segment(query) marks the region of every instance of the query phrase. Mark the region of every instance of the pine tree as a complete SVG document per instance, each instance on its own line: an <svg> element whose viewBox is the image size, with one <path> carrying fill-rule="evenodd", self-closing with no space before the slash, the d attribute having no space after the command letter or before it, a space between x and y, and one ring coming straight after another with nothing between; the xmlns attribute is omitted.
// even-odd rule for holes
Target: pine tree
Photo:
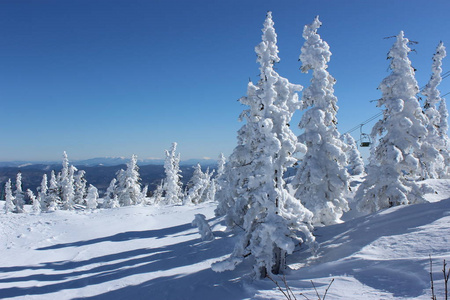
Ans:
<svg viewBox="0 0 450 300"><path fill-rule="evenodd" d="M60 194L61 202L61 208L67 210L73 210L75 204L74 200L75 196L74 183L74 175L77 170L75 167L69 164L67 153L64 150L63 155L62 170L58 175L58 179Z"/></svg>
<svg viewBox="0 0 450 300"><path fill-rule="evenodd" d="M55 177L55 172L52 170L49 184L47 202L47 211L54 211L58 209L61 201L59 197L59 190L56 175Z"/></svg>
<svg viewBox="0 0 450 300"><path fill-rule="evenodd" d="M441 150L441 153L444 158L445 164L444 169L440 171L439 178L449 178L450 174L450 155L449 150L450 144L450 140L447 133L448 131L448 120L449 114L447 108L445 99L441 99L439 107L440 121L438 128L438 132L443 142L443 146Z"/></svg>
<svg viewBox="0 0 450 300"><path fill-rule="evenodd" d="M79 205L83 205L84 204L84 200L87 194L87 182L85 178L85 176L86 172L83 170L79 170L75 176L74 177L74 203Z"/></svg>
<svg viewBox="0 0 450 300"><path fill-rule="evenodd" d="M260 79L257 85L249 83L246 97L241 98L239 102L250 107L240 115L247 122L238 132L238 145L234 150L229 161L231 168L227 168L232 175L227 178L231 181L226 192L232 193L232 199L227 204L229 208L226 216L230 225L237 224L245 230L228 260L217 263L213 266L214 271L232 270L248 256L254 259L254 272L257 277L263 277L267 274L283 272L285 265L285 255L293 252L296 244L304 241L296 234L301 231L307 243L313 243L310 223L312 214L302 206L300 202L292 197L285 188L283 177L286 168L294 164L296 160L292 157L301 147L288 125L294 112L299 106L297 91L301 90L301 86L289 83L287 79L281 77L274 69L274 64L279 62L278 51L271 13L268 12L263 29L262 42L255 48L260 66Z"/></svg>
<svg viewBox="0 0 450 300"><path fill-rule="evenodd" d="M193 175L191 179L187 185L187 194L185 198L184 203L189 204L193 203L194 204L198 204L207 200L207 194L213 172L210 174L209 169L204 173L202 172L200 164L196 165Z"/></svg>
<svg viewBox="0 0 450 300"><path fill-rule="evenodd" d="M164 181L164 187L163 185L164 195L164 204L169 205L182 204L182 194L181 171L179 167L180 158L180 154L176 155L176 151L177 143L173 142L170 151L165 149L165 156L166 156L164 165L166 177Z"/></svg>
<svg viewBox="0 0 450 300"><path fill-rule="evenodd" d="M20 172L17 174L16 181L16 188L14 192L14 204L15 208L14 212L17 213L24 213L24 206L25 202L24 197L24 193L22 189L22 175Z"/></svg>
<svg viewBox="0 0 450 300"><path fill-rule="evenodd" d="M383 118L376 123L371 133L373 141L380 135L379 142L372 151L365 181L361 184L355 196L358 202L358 208L363 211L371 212L397 205L419 203L425 201L423 197L423 190L413 181L420 175L419 160L414 156L414 152L421 152L421 139L426 136L426 117L423 113L416 96L419 90L413 68L407 54L411 51L408 45L409 40L404 37L404 33L401 31L388 54L390 61L391 74L382 81L379 87L382 93L382 97L378 102L379 107L384 106Z"/></svg>
<svg viewBox="0 0 450 300"><path fill-rule="evenodd" d="M86 199L86 208L91 210L96 209L98 205L98 201L97 201L99 196L97 188L91 184L90 184L88 189L88 193Z"/></svg>
<svg viewBox="0 0 450 300"><path fill-rule="evenodd" d="M44 174L42 179L41 184L38 190L38 202L40 203L41 207L41 211L47 211L48 205L47 193L48 189L47 174Z"/></svg>
<svg viewBox="0 0 450 300"><path fill-rule="evenodd" d="M116 191L117 185L116 187L116 182L117 182L116 178L113 178L111 181L109 186L106 191L104 198L104 207L107 208L115 208L120 207L120 204L118 200L118 196L115 191Z"/></svg>
<svg viewBox="0 0 450 300"><path fill-rule="evenodd" d="M33 192L29 189L27 189L27 194L30 199L32 203L32 211L36 214L40 213L41 211L41 205L39 201L39 198L36 197Z"/></svg>
<svg viewBox="0 0 450 300"><path fill-rule="evenodd" d="M158 184L155 191L154 190L153 199L153 204L157 204L161 202L162 200L163 192L164 180L161 180L160 184Z"/></svg>
<svg viewBox="0 0 450 300"><path fill-rule="evenodd" d="M14 201L14 197L12 193L11 181L9 178L5 185L5 205L4 207L5 213L9 213L14 211L15 210Z"/></svg>
<svg viewBox="0 0 450 300"><path fill-rule="evenodd" d="M139 167L137 165L137 156L133 154L130 161L127 165L127 170L120 170L117 177L117 193L119 202L122 206L126 206L139 204L143 202L141 187L139 171Z"/></svg>
<svg viewBox="0 0 450 300"><path fill-rule="evenodd" d="M295 197L301 201L314 214L313 225L326 225L339 223L343 213L349 209L344 194L349 188L349 176L346 170L346 157L343 151L346 147L340 139L340 135L336 127L337 121L336 115L338 110L337 101L333 87L336 81L327 70L331 55L328 44L317 34L317 30L322 24L317 16L313 23L304 27L303 36L305 42L301 50L300 60L302 64L301 71L305 73L312 69L312 77L310 86L303 91L302 99L303 109L309 108L302 116L299 127L303 132L299 137L299 141L307 146L307 151L299 165L297 173L292 183L296 191Z"/></svg>
<svg viewBox="0 0 450 300"><path fill-rule="evenodd" d="M354 176L357 175L362 175L364 172L364 162L362 158L361 154L358 149L355 141L352 136L348 133L347 133L343 135L343 137L348 146L348 151L346 152L347 158L347 162L348 170L349 174Z"/></svg>
<svg viewBox="0 0 450 300"><path fill-rule="evenodd" d="M442 42L440 42L433 57L432 71L432 75L428 83L422 91L422 93L426 98L424 110L428 120L427 129L427 133L422 144L421 152L419 158L422 165L422 179L433 178L447 177L446 162L450 162L450 157L448 149L448 140L447 131L442 132L438 129L441 122L441 116L437 106L442 100L440 96L440 92L437 88L442 80L442 61L446 54L445 48Z"/></svg>

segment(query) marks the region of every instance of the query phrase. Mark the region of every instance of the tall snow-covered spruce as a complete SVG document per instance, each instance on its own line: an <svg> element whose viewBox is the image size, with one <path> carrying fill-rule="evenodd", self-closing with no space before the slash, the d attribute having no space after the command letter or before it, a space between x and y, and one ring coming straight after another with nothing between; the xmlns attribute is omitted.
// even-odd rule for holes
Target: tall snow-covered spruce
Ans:
<svg viewBox="0 0 450 300"><path fill-rule="evenodd" d="M16 188L14 192L14 202L15 208L14 212L17 213L24 213L24 208L25 202L24 195L25 197L22 187L22 174L19 172L16 177Z"/></svg>
<svg viewBox="0 0 450 300"><path fill-rule="evenodd" d="M376 147L372 150L365 180L360 186L355 196L358 202L358 208L363 211L371 212L397 205L424 202L423 194L424 190L419 187L414 180L420 176L419 160L415 157L414 152L421 153L421 139L426 136L426 117L423 113L416 96L419 91L413 68L407 54L412 50L408 46L409 41L404 37L404 33L400 32L388 54L390 61L391 74L383 80L379 86L383 96L378 101L378 107L384 106L383 118L376 123L371 134L374 141L377 136L381 136Z"/></svg>
<svg viewBox="0 0 450 300"><path fill-rule="evenodd" d="M304 27L303 37L306 41L301 49L300 60L302 64L301 71L305 73L312 69L312 77L310 86L303 91L302 98L302 108L307 109L302 117L298 127L304 131L299 137L299 141L307 146L307 151L299 164L298 170L293 182L293 186L296 190L295 196L314 214L313 225L326 225L338 223L343 213L348 210L348 204L344 196L349 187L349 176L346 170L346 156L343 150L348 147L340 140L340 135L336 126L337 122L336 115L338 110L337 101L333 87L336 81L327 70L331 54L328 44L318 35L317 30L322 25L317 16L313 23Z"/></svg>
<svg viewBox="0 0 450 300"><path fill-rule="evenodd" d="M212 265L215 271L232 270L247 257L253 260L255 277L263 277L267 274L282 273L285 267L285 255L293 252L296 245L305 242L309 244L314 242L310 224L312 214L286 191L283 175L287 167L292 166L296 160L291 156L303 148L289 128L289 123L294 112L299 106L297 91L301 91L301 86L290 83L274 71L274 64L279 62L276 34L273 25L271 12L268 12L262 31L262 42L255 48L260 66L260 80L256 86L251 81L248 85L247 96L240 99L241 103L249 107L240 116L247 121L238 132L238 145L234 150L227 165L230 182L224 191L232 194L232 200L226 203L229 226L238 225L244 229L230 258Z"/></svg>
<svg viewBox="0 0 450 300"><path fill-rule="evenodd" d="M12 190L11 181L9 178L8 180L5 184L5 202L4 209L5 213L9 213L14 211L15 208L14 203L14 197L12 193Z"/></svg>
<svg viewBox="0 0 450 300"><path fill-rule="evenodd" d="M164 164L165 172L166 176L163 182L164 199L162 202L168 205L182 204L182 184L180 180L181 178L181 171L179 167L180 158L180 154L177 155L176 152L177 143L173 142L170 150L165 150L165 156L166 156Z"/></svg>
<svg viewBox="0 0 450 300"><path fill-rule="evenodd" d="M440 92L437 88L442 80L442 61L446 55L446 51L442 42L440 42L433 57L432 70L432 75L428 83L422 91L422 93L426 98L424 107L425 113L428 118L427 130L427 134L422 145L422 150L420 159L422 166L422 176L424 179L431 178L448 178L448 166L450 162L450 155L449 155L447 130L441 131L440 129L441 117L447 119L448 114L442 117L437 105L446 101L440 97Z"/></svg>

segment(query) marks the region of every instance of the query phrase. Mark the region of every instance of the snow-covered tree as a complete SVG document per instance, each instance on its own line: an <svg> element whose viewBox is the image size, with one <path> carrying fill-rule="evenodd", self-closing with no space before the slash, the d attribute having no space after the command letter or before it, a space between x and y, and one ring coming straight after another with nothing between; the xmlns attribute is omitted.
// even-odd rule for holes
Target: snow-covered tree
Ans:
<svg viewBox="0 0 450 300"><path fill-rule="evenodd" d="M182 202L182 194L181 171L179 167L180 158L180 154L177 155L176 152L177 143L173 142L170 150L165 150L165 156L166 156L164 164L165 172L166 176L164 180L164 184L163 188L164 192L164 198L163 202L168 205L181 204Z"/></svg>
<svg viewBox="0 0 450 300"><path fill-rule="evenodd" d="M74 203L77 204L82 205L84 204L84 200L86 196L87 192L87 182L85 178L85 173L87 173L83 170L79 170L75 176L74 177Z"/></svg>
<svg viewBox="0 0 450 300"><path fill-rule="evenodd" d="M24 211L24 203L25 205L24 193L22 187L22 174L19 172L16 177L16 188L14 192L14 204L15 208L14 212L17 213L23 213Z"/></svg>
<svg viewBox="0 0 450 300"><path fill-rule="evenodd" d="M53 211L57 210L61 201L59 197L59 190L56 176L54 171L52 170L49 184L47 200L47 210L49 211Z"/></svg>
<svg viewBox="0 0 450 300"><path fill-rule="evenodd" d="M449 150L450 144L450 140L447 133L448 131L448 119L449 115L446 104L446 100L442 99L439 106L440 122L438 126L438 131L440 136L443 141L443 148L441 149L441 153L444 157L445 165L444 169L440 172L439 177L442 178L448 178L450 175L450 155Z"/></svg>
<svg viewBox="0 0 450 300"><path fill-rule="evenodd" d="M442 80L442 60L446 55L446 51L442 42L440 42L433 57L432 70L432 75L428 83L422 91L422 93L426 98L424 108L424 110L428 120L427 129L427 133L423 141L421 151L419 158L422 168L422 179L433 178L447 177L446 162L450 162L450 157L448 147L448 138L446 130L442 136L439 126L441 122L441 116L437 106L442 100L440 96L440 92L437 88Z"/></svg>
<svg viewBox="0 0 450 300"><path fill-rule="evenodd" d="M218 161L217 172L216 176L217 178L221 176L224 172L225 169L226 159L223 153L220 153Z"/></svg>
<svg viewBox="0 0 450 300"><path fill-rule="evenodd" d="M210 241L214 240L214 236L212 231L206 219L205 215L201 214L197 214L196 213L195 218L192 222L192 226L194 226L198 227L201 238L204 241Z"/></svg>
<svg viewBox="0 0 450 300"><path fill-rule="evenodd" d="M188 182L187 187L187 194L184 200L184 204L197 204L206 201L208 189L210 185L211 179L214 172L209 173L209 169L205 172L206 173L202 172L200 164L197 164L194 168L194 172L192 177L190 181Z"/></svg>
<svg viewBox="0 0 450 300"><path fill-rule="evenodd" d="M44 174L42 179L41 184L38 190L38 195L37 199L41 206L41 211L46 211L48 206L47 195L48 187L47 174Z"/></svg>
<svg viewBox="0 0 450 300"><path fill-rule="evenodd" d="M74 202L75 196L75 187L74 185L75 181L74 177L75 173L78 169L72 165L68 165L68 173L63 175L62 179L61 183L62 199L62 208L66 210L72 210L74 209L75 201Z"/></svg>
<svg viewBox="0 0 450 300"><path fill-rule="evenodd" d="M116 187L116 182L117 182L116 178L113 178L110 183L110 184L105 193L104 198L103 206L106 208L115 208L120 207L120 203L119 203L117 194L115 193Z"/></svg>
<svg viewBox="0 0 450 300"><path fill-rule="evenodd" d="M424 202L423 194L424 190L419 187L414 180L420 175L419 160L414 156L414 152L421 152L421 139L426 136L426 117L423 113L416 96L419 90L413 68L407 54L411 51L408 45L409 40L404 37L404 33L400 32L388 54L390 61L391 74L382 81L379 87L383 95L378 102L379 107L384 106L383 118L376 123L371 134L374 141L377 136L381 136L378 143L372 151L365 180L360 186L355 196L358 201L358 208L363 211L371 212L397 205Z"/></svg>
<svg viewBox="0 0 450 300"><path fill-rule="evenodd" d="M30 199L32 203L32 211L36 214L40 213L41 211L41 205L39 201L39 200L30 189L27 189L27 194Z"/></svg>
<svg viewBox="0 0 450 300"><path fill-rule="evenodd" d="M355 141L353 137L348 133L347 133L343 135L343 137L348 147L348 149L346 153L347 159L347 168L350 175L360 175L364 173L364 162L362 158L361 154L358 149Z"/></svg>
<svg viewBox="0 0 450 300"><path fill-rule="evenodd" d="M132 154L131 160L128 162L126 170L120 170L117 177L117 190L116 194L118 195L119 202L122 206L126 206L139 204L143 202L140 179L139 171L139 167L137 165L137 156Z"/></svg>
<svg viewBox="0 0 450 300"><path fill-rule="evenodd" d="M307 109L302 116L299 127L303 132L298 139L307 146L307 151L299 164L297 173L292 183L296 190L295 197L301 201L314 215L312 224L319 225L326 225L338 223L343 213L349 209L347 201L344 196L345 192L349 190L349 176L346 170L346 157L343 150L347 147L340 139L340 134L336 128L337 120L336 115L338 110L337 101L333 87L336 81L327 70L331 54L328 44L322 40L317 31L322 24L317 16L313 23L304 27L303 36L305 42L301 49L300 60L302 64L301 71L305 73L312 69L311 85L302 92L303 109Z"/></svg>
<svg viewBox="0 0 450 300"><path fill-rule="evenodd" d="M90 184L88 189L88 193L86 199L86 208L91 210L96 209L98 205L98 201L97 201L99 196L97 188L91 184Z"/></svg>
<svg viewBox="0 0 450 300"><path fill-rule="evenodd" d="M15 208L14 203L14 197L12 192L11 181L9 178L5 185L5 205L4 207L5 213L13 212Z"/></svg>
<svg viewBox="0 0 450 300"><path fill-rule="evenodd" d="M245 230L230 257L224 261L214 264L213 268L216 272L233 269L247 257L254 259L254 275L263 277L267 274L284 272L286 254L292 253L296 245L303 242L311 243L315 240L312 235L310 223L312 214L286 191L283 175L287 167L292 166L296 160L291 156L302 148L289 126L292 115L299 106L297 91L301 90L301 86L290 83L274 70L274 63L279 62L276 34L273 25L271 12L268 12L263 29L262 42L255 48L260 66L260 79L257 85L249 83L246 97L241 98L240 102L249 107L240 115L246 122L238 132L238 144L229 160L227 170L229 183L225 190L230 196L224 206L228 206L226 217L230 226L238 225ZM298 236L299 231L303 237Z"/></svg>
<svg viewBox="0 0 450 300"><path fill-rule="evenodd" d="M163 192L164 180L161 180L161 183L157 185L156 189L153 194L153 204L157 204L161 202L162 200Z"/></svg>

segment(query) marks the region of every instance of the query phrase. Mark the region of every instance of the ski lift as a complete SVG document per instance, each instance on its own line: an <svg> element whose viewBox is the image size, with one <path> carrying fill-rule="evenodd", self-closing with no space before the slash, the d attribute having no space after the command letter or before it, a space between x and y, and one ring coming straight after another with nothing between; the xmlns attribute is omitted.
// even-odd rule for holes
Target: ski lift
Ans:
<svg viewBox="0 0 450 300"><path fill-rule="evenodd" d="M369 147L371 144L371 139L369 134L363 133L362 128L364 124L361 124L360 127L360 147Z"/></svg>

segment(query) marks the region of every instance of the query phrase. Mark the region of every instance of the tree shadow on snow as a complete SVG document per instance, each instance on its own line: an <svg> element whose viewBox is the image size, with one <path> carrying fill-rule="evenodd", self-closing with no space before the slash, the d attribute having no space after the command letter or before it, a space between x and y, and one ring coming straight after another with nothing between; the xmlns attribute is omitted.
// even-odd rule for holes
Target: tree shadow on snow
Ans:
<svg viewBox="0 0 450 300"><path fill-rule="evenodd" d="M392 242L395 243L395 236L420 231L420 227L434 222L450 214L450 198L439 202L412 205L396 207L365 216L340 224L319 228L315 232L320 247L315 258L309 258L307 253L298 253L288 259L293 262L309 261L308 265L296 272L298 279L307 279L322 278L332 276L352 276L364 284L373 288L390 292L396 297L416 297L422 295L425 289L429 289L429 274L427 270L428 261L426 257L421 259L411 258L415 262L408 261L408 257L397 259L365 259L359 256L351 256L381 237L392 237ZM433 245L429 245L429 251L426 256L433 253ZM295 287L295 283L289 283Z"/></svg>
<svg viewBox="0 0 450 300"><path fill-rule="evenodd" d="M95 257L80 261L68 261L48 262L32 266L5 267L0 269L2 276L0 283L10 283L11 287L0 289L0 296L4 298L53 293L63 290L73 290L124 278L129 276L141 274L149 274L150 280L133 286L126 286L115 291L111 291L87 299L200 299L206 297L218 299L242 299L243 294L235 295L237 289L231 286L242 285L241 280L235 280L236 272L214 273L207 264L204 270L189 274L189 266L223 256L233 251L232 235L221 232L214 232L217 238L211 242L204 242L198 239L168 245L156 248L143 248ZM119 233L108 237L51 246L37 249L41 251L51 251L67 247L73 247L90 246L102 242L118 242L144 238L160 238L182 232L192 228L190 223L166 229ZM14 283L26 282L37 281L40 286L24 287L15 287ZM33 273L22 276L16 276L7 273L17 272L27 269ZM155 274L165 272L173 275L154 278ZM185 267L187 275L178 270L172 272L168 270ZM223 298L219 295L215 296L218 290L222 290ZM103 247L110 246L106 243Z"/></svg>

